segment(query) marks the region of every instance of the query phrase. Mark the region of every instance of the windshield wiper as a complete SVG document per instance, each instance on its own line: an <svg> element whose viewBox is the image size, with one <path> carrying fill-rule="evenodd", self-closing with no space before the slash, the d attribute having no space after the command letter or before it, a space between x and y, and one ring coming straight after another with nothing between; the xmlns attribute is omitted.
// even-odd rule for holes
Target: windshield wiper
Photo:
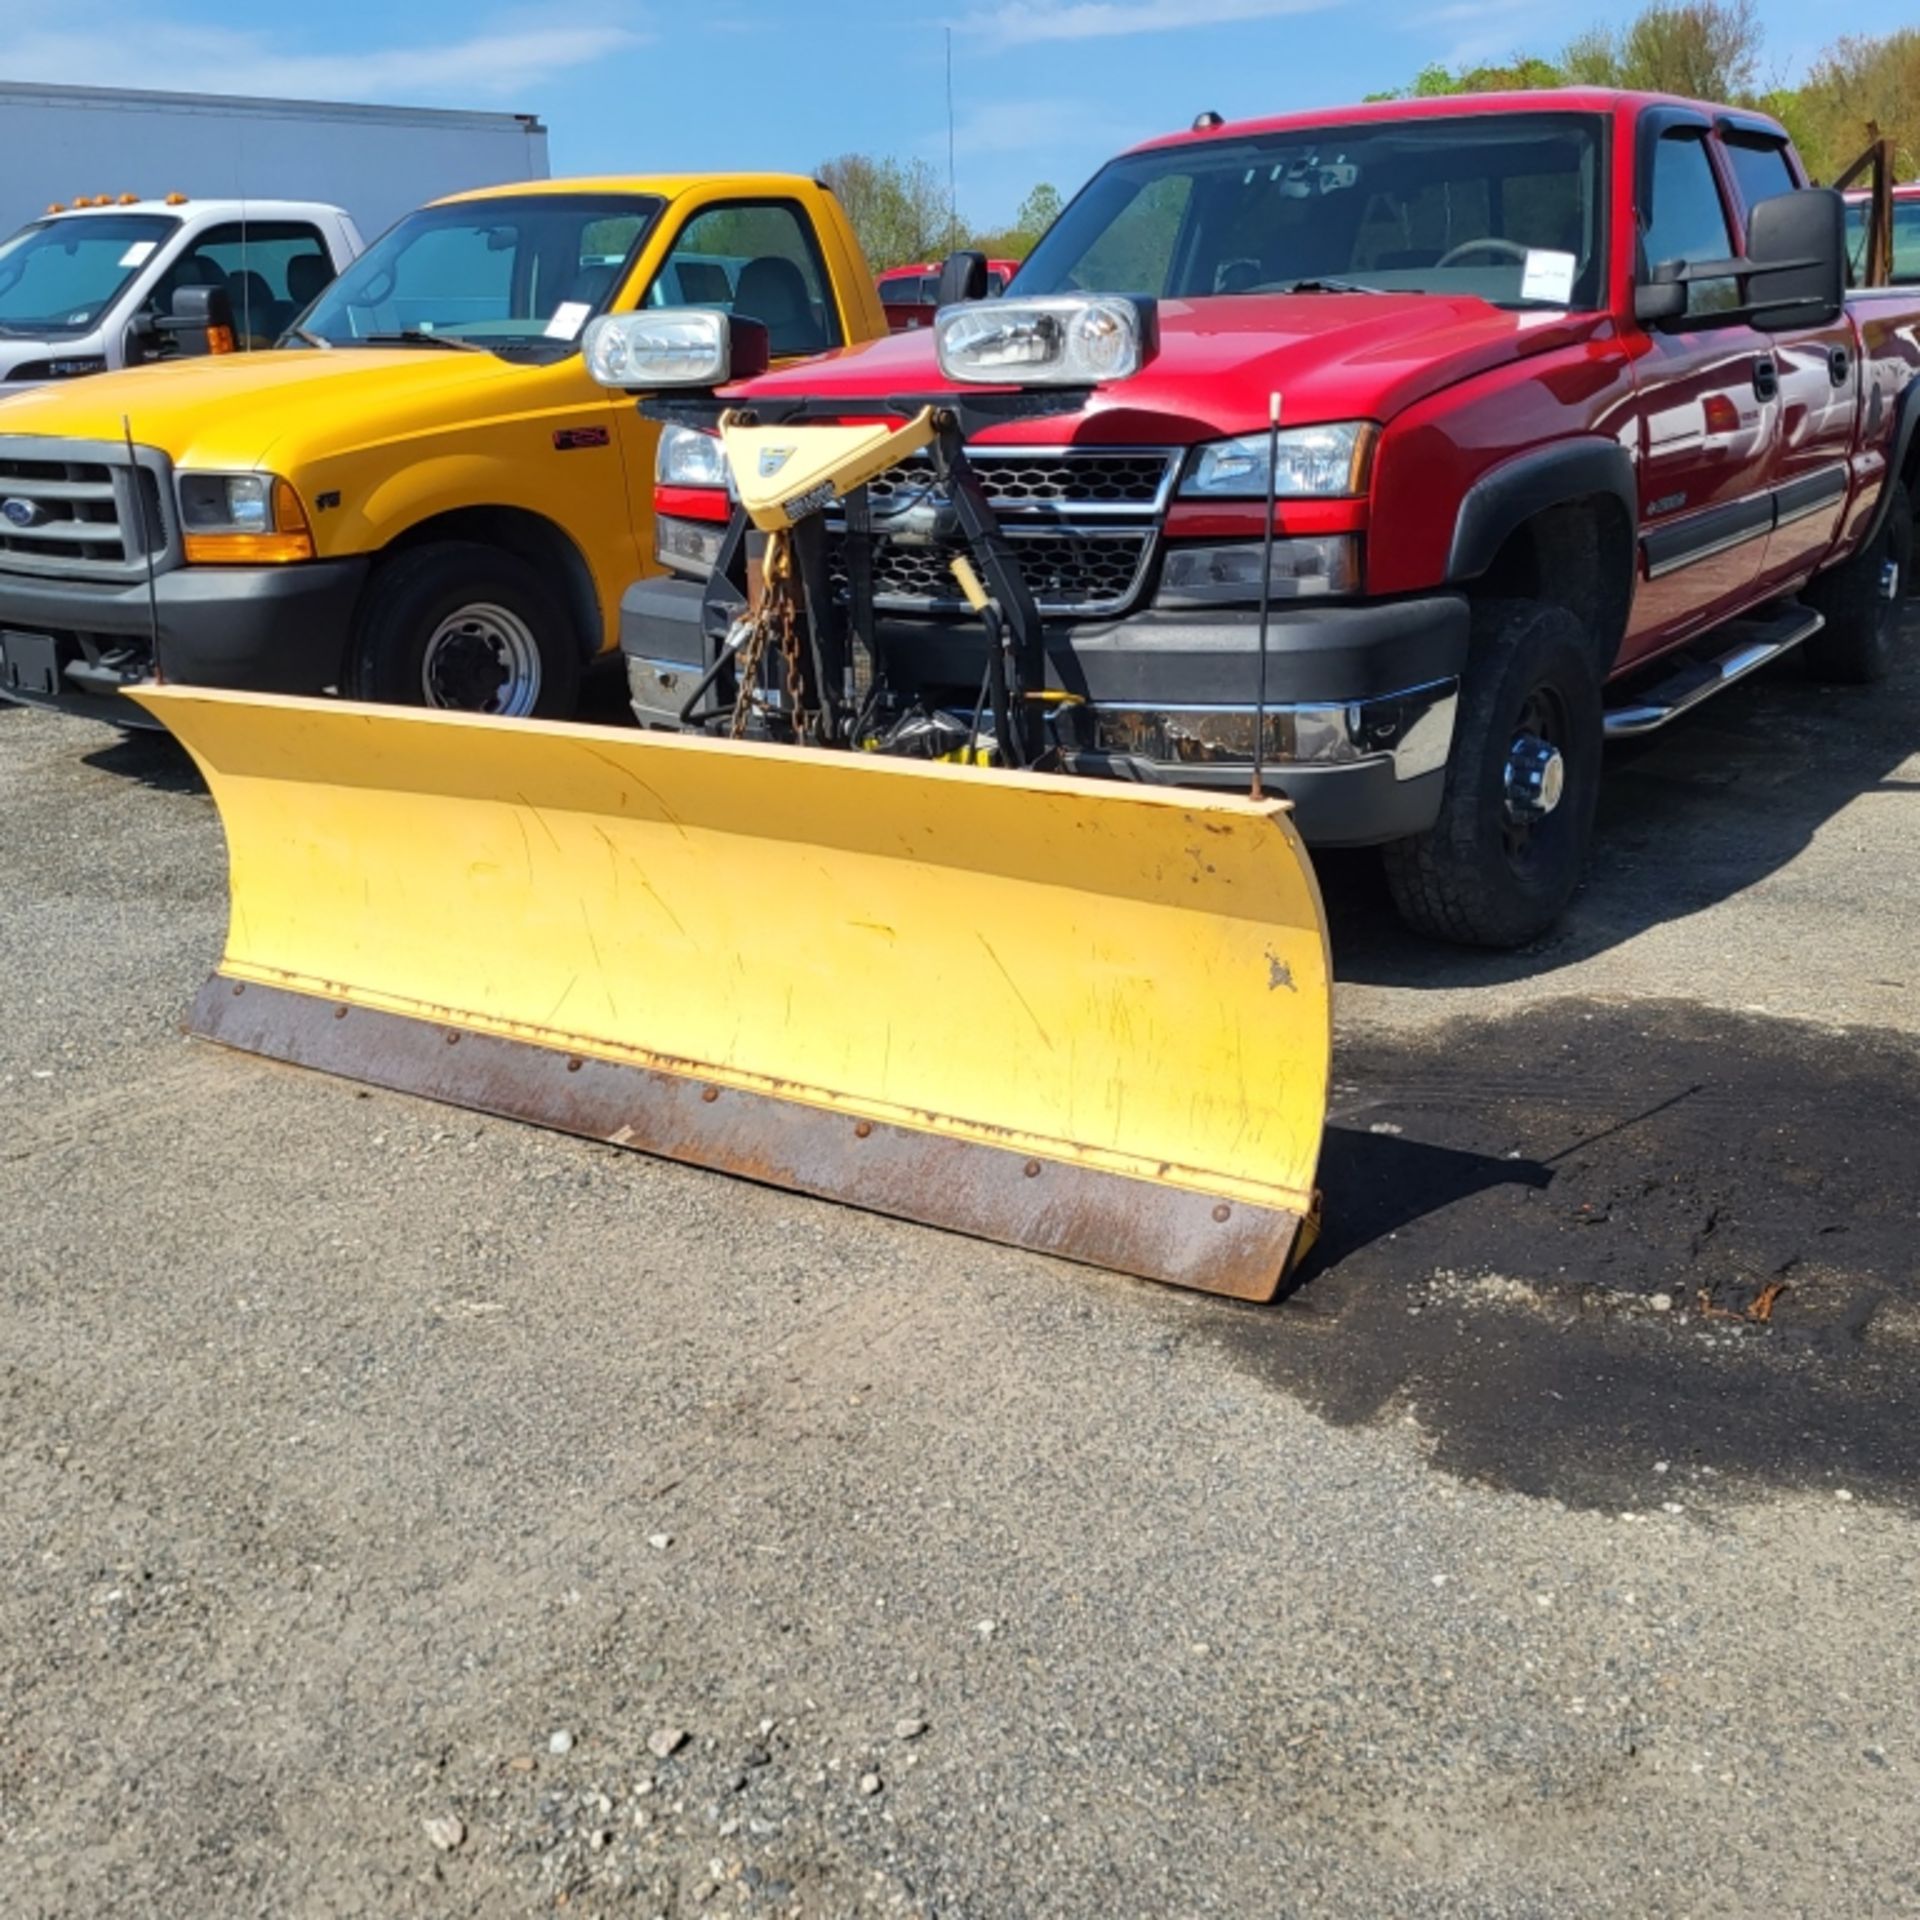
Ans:
<svg viewBox="0 0 1920 1920"><path fill-rule="evenodd" d="M397 344L414 346L423 345L485 354L489 349L470 341L421 329L407 329L398 331L378 333L362 336L359 344L372 345Z"/></svg>
<svg viewBox="0 0 1920 1920"><path fill-rule="evenodd" d="M1284 293L1383 294L1387 289L1337 278L1311 277L1288 283L1277 289Z"/></svg>
<svg viewBox="0 0 1920 1920"><path fill-rule="evenodd" d="M288 329L288 336L296 338L305 344L318 349L329 350L333 349L333 342L302 327L295 326Z"/></svg>

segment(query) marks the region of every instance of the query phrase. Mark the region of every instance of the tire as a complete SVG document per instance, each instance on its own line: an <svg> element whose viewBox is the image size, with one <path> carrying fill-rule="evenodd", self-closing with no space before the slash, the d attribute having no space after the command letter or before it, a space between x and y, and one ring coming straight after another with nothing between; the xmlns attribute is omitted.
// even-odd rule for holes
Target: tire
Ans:
<svg viewBox="0 0 1920 1920"><path fill-rule="evenodd" d="M1895 479L1884 523L1873 541L1835 569L1814 579L1801 597L1824 618L1825 626L1802 645L1802 660L1807 672L1820 681L1863 686L1884 679L1894 664L1907 597L1912 590L1912 567L1915 532L1912 501L1905 486Z"/></svg>
<svg viewBox="0 0 1920 1920"><path fill-rule="evenodd" d="M1584 869L1598 793L1603 735L1602 693L1590 638L1576 617L1564 608L1529 600L1488 600L1474 605L1468 666L1463 679L1441 810L1432 828L1382 848L1388 887L1403 921L1421 934L1459 944L1500 949L1522 946L1550 928L1568 903ZM1529 767L1541 790L1530 800L1524 770ZM1547 748L1558 758L1557 776L1547 760Z"/></svg>
<svg viewBox="0 0 1920 1920"><path fill-rule="evenodd" d="M574 627L556 593L534 568L516 555L468 542L442 542L401 551L376 570L365 593L346 688L351 697L380 703L552 718L570 718L578 703L581 663Z"/></svg>

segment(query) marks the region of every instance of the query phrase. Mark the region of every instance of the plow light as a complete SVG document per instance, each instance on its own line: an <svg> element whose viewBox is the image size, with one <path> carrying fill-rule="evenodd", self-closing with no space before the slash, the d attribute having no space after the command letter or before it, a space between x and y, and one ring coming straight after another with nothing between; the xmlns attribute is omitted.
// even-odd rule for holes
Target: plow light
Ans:
<svg viewBox="0 0 1920 1920"><path fill-rule="evenodd" d="M1156 345L1153 303L1127 297L1065 295L958 303L940 311L934 323L940 371L950 380L997 385L1084 386L1129 378L1150 358Z"/></svg>
<svg viewBox="0 0 1920 1920"><path fill-rule="evenodd" d="M589 324L582 339L586 367L598 383L614 389L710 388L763 373L768 363L767 332L760 322L702 307L603 315Z"/></svg>

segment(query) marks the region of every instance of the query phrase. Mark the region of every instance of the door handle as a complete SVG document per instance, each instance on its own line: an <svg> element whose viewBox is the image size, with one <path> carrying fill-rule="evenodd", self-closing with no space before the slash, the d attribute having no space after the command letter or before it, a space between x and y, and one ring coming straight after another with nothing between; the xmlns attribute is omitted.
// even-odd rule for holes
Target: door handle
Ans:
<svg viewBox="0 0 1920 1920"><path fill-rule="evenodd" d="M1757 398L1763 402L1769 402L1777 398L1779 391L1779 378L1777 365L1771 356L1763 355L1756 358L1753 367L1752 380L1753 390Z"/></svg>
<svg viewBox="0 0 1920 1920"><path fill-rule="evenodd" d="M1852 369L1851 354L1845 345L1837 345L1829 349L1827 360L1830 383L1837 388L1843 388L1848 384Z"/></svg>

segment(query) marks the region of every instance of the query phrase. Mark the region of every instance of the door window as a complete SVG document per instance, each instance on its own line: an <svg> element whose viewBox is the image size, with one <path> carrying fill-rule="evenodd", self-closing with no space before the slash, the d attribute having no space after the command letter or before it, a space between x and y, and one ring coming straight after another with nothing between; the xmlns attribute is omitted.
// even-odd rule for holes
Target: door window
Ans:
<svg viewBox="0 0 1920 1920"><path fill-rule="evenodd" d="M1730 259L1735 250L1724 207L1705 143L1701 138L1669 134L1656 143L1650 205L1643 216L1644 254L1649 270L1676 260L1691 265ZM1730 309L1738 304L1738 282L1731 277L1689 283L1687 312L1704 314Z"/></svg>
<svg viewBox="0 0 1920 1920"><path fill-rule="evenodd" d="M174 294L184 287L218 287L226 290L232 307L237 344L243 349L271 346L332 277L331 261L318 229L300 221L224 225L208 229L173 262L154 289L149 311L159 315L170 313Z"/></svg>
<svg viewBox="0 0 1920 1920"><path fill-rule="evenodd" d="M761 321L768 329L771 354L777 358L816 353L843 342L838 319L811 231L791 202L735 203L707 209L685 224L649 289L645 303L653 308L686 305L712 307Z"/></svg>
<svg viewBox="0 0 1920 1920"><path fill-rule="evenodd" d="M1776 142L1729 140L1724 146L1744 207L1750 211L1758 202L1796 189L1799 183L1793 177L1783 146Z"/></svg>

